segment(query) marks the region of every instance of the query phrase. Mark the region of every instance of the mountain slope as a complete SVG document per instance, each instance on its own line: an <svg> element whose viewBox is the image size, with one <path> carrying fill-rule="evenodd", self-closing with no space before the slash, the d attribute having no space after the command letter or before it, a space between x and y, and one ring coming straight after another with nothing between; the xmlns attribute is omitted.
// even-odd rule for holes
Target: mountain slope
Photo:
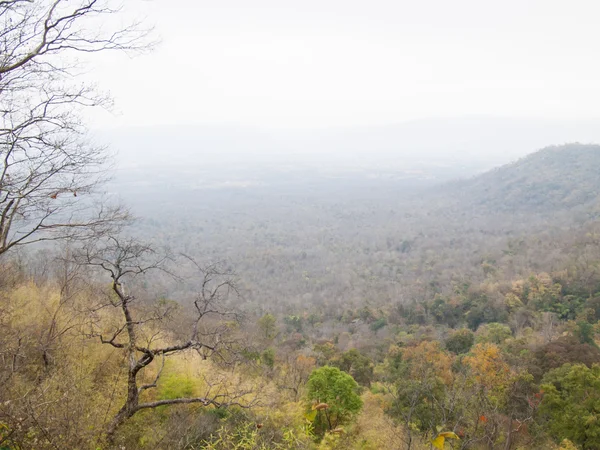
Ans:
<svg viewBox="0 0 600 450"><path fill-rule="evenodd" d="M549 212L573 209L593 209L597 208L600 192L600 145L575 144L548 147L512 163L465 181L457 182L450 187L449 194L465 206L478 207L496 212L522 211L541 212Z"/></svg>

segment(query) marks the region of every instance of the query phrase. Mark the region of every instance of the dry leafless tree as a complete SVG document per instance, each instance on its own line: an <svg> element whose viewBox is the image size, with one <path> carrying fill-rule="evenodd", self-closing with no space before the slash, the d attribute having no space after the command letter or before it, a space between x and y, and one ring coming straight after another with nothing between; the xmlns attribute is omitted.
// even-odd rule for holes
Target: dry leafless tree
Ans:
<svg viewBox="0 0 600 450"><path fill-rule="evenodd" d="M109 50L140 51L152 46L150 30L142 28L140 22L122 26L116 18L120 10L111 0L0 0L0 256L14 247L39 241L66 238L90 238L106 231L127 218L127 211L116 205L110 206L95 195L105 180L107 153L105 148L95 145L88 139L81 113L85 108L108 105L109 99L97 93L92 86L79 83L80 67L75 55Z"/></svg>
<svg viewBox="0 0 600 450"><path fill-rule="evenodd" d="M119 310L120 321L108 331L101 324L93 323L90 335L99 339L102 343L124 351L127 356L127 394L122 406L109 425L107 433L111 440L117 428L139 411L166 405L187 404L221 407L231 406L250 407L256 403L256 398L252 389L204 379L207 389L202 396L148 401L142 401L142 394L146 391L157 387L159 382L166 358L183 352L196 351L203 359L218 358L225 360L232 354L237 343L230 335L231 327L237 320L237 315L225 309L224 304L232 295L238 296L232 272L222 268L222 264L213 264L203 267L188 257L199 273L199 289L193 301L188 320L189 329L185 331L179 330L178 337L172 335L166 340L163 332L151 325L168 321L173 312L174 305L165 304L145 311L136 307L136 297L130 292L126 292L125 283L133 282L135 278L153 271L166 271L166 264L170 258L162 256L149 246L138 243L131 239L118 239L114 237L108 237L86 248L76 259L82 264L99 268L110 275L112 296L107 303L96 308L115 308ZM148 372L143 371L155 362L152 379L148 380Z"/></svg>

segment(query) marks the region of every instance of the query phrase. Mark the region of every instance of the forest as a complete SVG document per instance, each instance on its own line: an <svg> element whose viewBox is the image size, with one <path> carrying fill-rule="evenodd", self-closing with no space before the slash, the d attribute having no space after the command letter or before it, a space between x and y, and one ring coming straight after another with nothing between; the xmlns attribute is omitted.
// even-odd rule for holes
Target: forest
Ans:
<svg viewBox="0 0 600 450"><path fill-rule="evenodd" d="M53 449L309 450L542 449L600 449L600 145L575 143L546 147L494 170L464 176L464 170L433 161L419 169L341 170L330 166L320 171L280 164L207 166L189 164L118 172L110 167L107 149L90 139L81 111L110 101L92 87L76 83L77 55L111 51L144 52L156 45L152 32L141 23L98 30L89 24L120 12L108 4L91 0L49 2L46 8L25 0L0 1L0 105L0 445L0 450Z"/></svg>

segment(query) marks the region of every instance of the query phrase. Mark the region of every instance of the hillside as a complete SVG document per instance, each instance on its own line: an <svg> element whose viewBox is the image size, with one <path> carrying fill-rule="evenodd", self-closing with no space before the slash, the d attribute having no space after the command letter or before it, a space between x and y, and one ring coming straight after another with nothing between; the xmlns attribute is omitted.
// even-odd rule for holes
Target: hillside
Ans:
<svg viewBox="0 0 600 450"><path fill-rule="evenodd" d="M552 213L575 208L579 211L595 211L598 207L598 195L600 191L600 146L575 143L559 146L553 146L545 148L516 161L468 180L454 183L448 193L459 201L463 206L481 208L498 213L513 212Z"/></svg>
<svg viewBox="0 0 600 450"><path fill-rule="evenodd" d="M235 393L254 389L261 405L244 410L180 405L131 417L115 434L115 444L100 448L157 448L230 449L247 436L254 444L242 448L321 449L398 448L398 441L411 441L411 450L426 450L439 429L458 430L463 448L480 449L479 442L494 442L506 449L506 417L536 425L535 431L510 432L511 448L556 449L565 436L591 448L600 448L596 438L579 437L576 418L594 409L578 402L577 391L566 393L573 415L568 417L539 398L572 373L570 363L600 386L600 373L589 367L600 362L600 261L600 222L586 212L596 204L599 146L573 145L547 148L528 157L468 180L424 189L399 178L331 177L308 171L285 177L270 175L270 183L232 183L222 174L214 174L215 185L170 178L164 173L124 192L140 219L128 233L174 255L182 253L227 275L235 272L235 295L221 306L234 304L240 323L210 319L203 326L227 330L223 342L242 342L231 350L238 359L230 377L222 377L223 364L186 354L170 356L162 369L158 361L138 378L144 383L163 373L155 387L143 395L154 404L200 394L209 383L233 384ZM14 442L30 442L29 431L43 427L49 443L63 442L67 431L71 433L68 448L84 448L82 442L105 439L107 418L116 415L126 385L123 351L107 342L70 323L97 321L98 332L123 334L119 309L95 315L109 294L106 277L87 266L70 266L59 250L25 254L0 266L0 298L9 304L8 314L0 315L0 341L11 362L0 368L0 378L8 387L0 399L0 422L13 432ZM128 278L127 287L139 299L133 306L141 336L162 336L156 345L181 341L192 324L194 306L205 284L185 258L175 258L166 269L178 279L157 274ZM314 412L310 376L345 377L355 389L354 404L364 404L343 424L344 434L334 434ZM54 409L29 412L27 391L55 399ZM55 319L66 331L62 337L46 337ZM55 380L71 380L78 389L66 394ZM73 299L58 304L59 290L75 293ZM47 444L14 448L57 448ZM182 436L194 444L181 447ZM405 419L412 407L415 421ZM56 416L69 418L56 426ZM212 373L221 380L205 380Z"/></svg>

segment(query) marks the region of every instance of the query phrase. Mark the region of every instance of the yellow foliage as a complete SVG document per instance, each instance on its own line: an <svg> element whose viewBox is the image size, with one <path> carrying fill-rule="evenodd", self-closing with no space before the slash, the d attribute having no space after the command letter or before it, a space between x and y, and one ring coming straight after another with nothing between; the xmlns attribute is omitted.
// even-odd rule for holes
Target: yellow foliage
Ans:
<svg viewBox="0 0 600 450"><path fill-rule="evenodd" d="M0 391L0 400L4 405L7 419L3 420L9 428L19 426L23 435L32 442L22 442L38 449L55 448L58 442L62 448L97 448L111 420L122 405L126 394L126 370L125 351L101 343L98 337L90 336L91 331L111 336L122 324L118 309L92 307L107 300L92 291L78 290L76 294L66 297L53 285L37 285L28 282L1 292L3 332L1 338L4 352L18 354L14 367L0 368L15 371L6 380ZM169 357L158 388L144 391L142 401L154 400L164 394L167 399L184 395L203 395L208 388L206 380L222 393L246 390L251 382L230 371L222 371L192 351ZM172 343L168 334L159 330L157 325L149 323L138 335L140 342L152 342L152 347ZM153 381L162 364L159 357L140 373L140 383ZM156 436L152 427L145 426L143 433L144 442L152 443ZM41 428L46 432L43 442L38 434ZM181 379L188 385L179 386ZM168 388L161 393L161 385ZM14 417L16 422L10 423L10 417Z"/></svg>
<svg viewBox="0 0 600 450"><path fill-rule="evenodd" d="M551 276L547 273L543 272L534 277L539 281L539 283L547 287L551 286L553 281Z"/></svg>
<svg viewBox="0 0 600 450"><path fill-rule="evenodd" d="M523 306L523 302L521 300L518 296L511 292L509 292L505 297L505 302L509 309L513 310L519 308Z"/></svg>
<svg viewBox="0 0 600 450"><path fill-rule="evenodd" d="M366 391L362 396L363 404L363 408L357 419L356 426L354 430L355 435L353 440L357 443L354 448L362 450L373 450L389 448L397 448L399 442L403 441L404 437L403 430L394 424L393 420L383 411L387 401L380 395Z"/></svg>
<svg viewBox="0 0 600 450"><path fill-rule="evenodd" d="M512 283L512 292L517 296L521 298L523 297L525 286L525 281L523 280L517 280Z"/></svg>
<svg viewBox="0 0 600 450"><path fill-rule="evenodd" d="M275 428L282 429L291 429L302 430L305 424L305 404L301 401L296 402L289 402L278 405L276 408L264 409L257 408L256 411L257 415L267 415L269 424Z"/></svg>
<svg viewBox="0 0 600 450"><path fill-rule="evenodd" d="M559 448L557 449L560 450L578 450L576 446L569 440L568 439L564 439L561 443Z"/></svg>
<svg viewBox="0 0 600 450"><path fill-rule="evenodd" d="M15 374L6 380L0 400L6 402L8 414L14 414L22 420L32 420L32 427L29 433L32 440L36 439L36 429L43 427L48 430L48 438L72 448L85 448L99 438L107 421L118 407L117 401L123 393L122 352L85 336L87 319L83 305L89 304L90 300L83 291L71 297L62 297L59 289L49 285L38 285L28 282L2 293L3 313L8 325L3 328L4 349L19 355L13 368ZM35 448L46 448L46 444L39 441ZM21 427L27 427L29 422L21 422ZM69 436L69 441L64 441L64 436Z"/></svg>
<svg viewBox="0 0 600 450"><path fill-rule="evenodd" d="M393 358L398 356L402 353L402 349L398 345L392 344L389 347L388 352L388 356L393 357Z"/></svg>
<svg viewBox="0 0 600 450"><path fill-rule="evenodd" d="M453 432L443 432L438 434L436 438L431 441L432 445L436 448L442 450L444 449L445 441L447 439L459 439L459 437Z"/></svg>
<svg viewBox="0 0 600 450"><path fill-rule="evenodd" d="M474 380L479 385L489 390L503 391L507 386L512 376L511 370L509 366L503 359L499 347L494 344L482 343L474 346L469 356L465 357L464 361L471 369Z"/></svg>

